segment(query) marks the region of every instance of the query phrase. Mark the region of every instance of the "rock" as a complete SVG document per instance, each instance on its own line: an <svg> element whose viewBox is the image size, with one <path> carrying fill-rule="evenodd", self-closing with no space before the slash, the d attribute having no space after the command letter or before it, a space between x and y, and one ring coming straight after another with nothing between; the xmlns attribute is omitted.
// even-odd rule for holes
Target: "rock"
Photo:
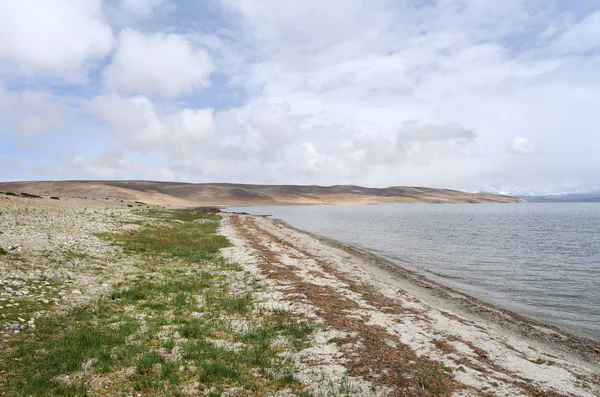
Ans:
<svg viewBox="0 0 600 397"><path fill-rule="evenodd" d="M96 358L91 358L93 359L90 359L84 363L82 365L82 370L87 372L92 366L93 365L98 361Z"/></svg>
<svg viewBox="0 0 600 397"><path fill-rule="evenodd" d="M11 251L16 250L20 250L22 249L22 245L18 244L16 245L12 245L8 247L8 250Z"/></svg>
<svg viewBox="0 0 600 397"><path fill-rule="evenodd" d="M19 330L23 328L23 325L16 323L12 323L14 324L8 324L6 327L7 329L12 330Z"/></svg>
<svg viewBox="0 0 600 397"><path fill-rule="evenodd" d="M72 292L72 294L81 294L82 292L78 289L74 289Z"/></svg>
<svg viewBox="0 0 600 397"><path fill-rule="evenodd" d="M38 195L28 193L24 192L22 192L21 195L21 197L30 198L44 198Z"/></svg>
<svg viewBox="0 0 600 397"><path fill-rule="evenodd" d="M104 283L101 285L103 288L107 288L110 286L108 284Z"/></svg>
<svg viewBox="0 0 600 397"><path fill-rule="evenodd" d="M203 313L196 312L192 312L191 315L191 317L195 319L199 318L203 316Z"/></svg>
<svg viewBox="0 0 600 397"><path fill-rule="evenodd" d="M69 375L59 375L53 379L56 383L67 386L71 384L71 379Z"/></svg>

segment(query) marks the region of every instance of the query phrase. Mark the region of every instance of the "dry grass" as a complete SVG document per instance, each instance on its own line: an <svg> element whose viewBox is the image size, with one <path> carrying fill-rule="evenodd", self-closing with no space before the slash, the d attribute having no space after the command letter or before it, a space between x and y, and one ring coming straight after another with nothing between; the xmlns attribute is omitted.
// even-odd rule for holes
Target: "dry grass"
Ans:
<svg viewBox="0 0 600 397"><path fill-rule="evenodd" d="M378 325L366 325L364 320L348 316L348 311L358 309L358 305L355 301L343 296L334 288L305 282L290 266L282 266L276 254L265 246L263 239L276 240L278 244L291 245L259 229L251 218L233 217L232 222L245 233L245 237L257 254L261 269L271 278L294 285L290 291L291 299L297 299L297 293L306 296L302 300L316 308L318 315L324 320L325 325L353 336L334 340L345 353L346 366L350 375L363 378L375 384L391 388L390 396L403 396L407 395L420 396L448 396L460 386L452 378L451 371L439 363L416 355L412 349L405 345L396 337ZM352 283L353 291L359 293L371 304L383 307L397 307L402 314L405 309L368 287L364 288L335 271L327 264L319 263L325 272ZM394 341L392 346L386 341ZM290 248L303 252L296 247Z"/></svg>
<svg viewBox="0 0 600 397"><path fill-rule="evenodd" d="M456 353L457 351L455 347L445 341L437 339L432 341L432 345L433 344L440 350L445 354L449 354Z"/></svg>

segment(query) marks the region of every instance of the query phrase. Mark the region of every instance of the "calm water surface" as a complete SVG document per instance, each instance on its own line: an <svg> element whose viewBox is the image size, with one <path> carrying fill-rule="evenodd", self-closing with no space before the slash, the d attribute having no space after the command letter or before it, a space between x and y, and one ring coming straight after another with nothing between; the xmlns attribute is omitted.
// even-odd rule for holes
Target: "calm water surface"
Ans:
<svg viewBox="0 0 600 397"><path fill-rule="evenodd" d="M600 340L600 203L545 204L486 204L346 206L240 207L234 210L258 214L270 214L298 228L361 247L439 282L484 300L595 339Z"/></svg>

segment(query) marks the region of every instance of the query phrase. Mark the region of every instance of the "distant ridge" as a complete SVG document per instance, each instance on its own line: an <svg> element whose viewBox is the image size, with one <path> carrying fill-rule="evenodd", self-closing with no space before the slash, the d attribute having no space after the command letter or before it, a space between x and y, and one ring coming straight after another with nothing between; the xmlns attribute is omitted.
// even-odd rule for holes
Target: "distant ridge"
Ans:
<svg viewBox="0 0 600 397"><path fill-rule="evenodd" d="M558 195L532 196L520 196L524 199L530 202L600 202L600 191L595 193L568 194Z"/></svg>
<svg viewBox="0 0 600 397"><path fill-rule="evenodd" d="M285 185L259 185L247 184L160 182L136 180L134 181L72 181L6 182L0 183L0 192L24 193L42 196L73 197L96 199L118 199L144 202L150 204L176 206L200 206L205 205L218 206L285 205L312 204L383 204L406 203L509 203L524 202L521 198L483 193L469 193L453 190L418 187L406 187L396 186L385 188L369 188L351 185L319 186Z"/></svg>

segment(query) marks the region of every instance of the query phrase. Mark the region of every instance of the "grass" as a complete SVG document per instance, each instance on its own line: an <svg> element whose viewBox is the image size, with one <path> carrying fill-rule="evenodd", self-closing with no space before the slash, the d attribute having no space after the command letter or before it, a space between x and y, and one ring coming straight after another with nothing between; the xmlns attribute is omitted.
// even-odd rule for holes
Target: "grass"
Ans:
<svg viewBox="0 0 600 397"><path fill-rule="evenodd" d="M438 362L427 360L420 360L417 365L418 366L417 373L418 379L422 387L433 395L438 396L452 396L452 387L449 387L449 383L446 374L451 372L451 369Z"/></svg>
<svg viewBox="0 0 600 397"><path fill-rule="evenodd" d="M98 236L122 248L125 260L135 262L136 275L116 285L110 293L82 306L38 320L35 331L14 339L0 357L0 389L10 396L73 396L104 395L125 396L137 391L145 396L178 396L190 393L218 396L232 389L248 390L259 396L285 390L301 395L309 393L293 376L293 364L286 353L300 350L308 345L314 326L285 312L255 309L253 295L247 288L261 288L260 284L236 265L223 259L219 250L229 245L227 239L217 234L219 217L215 215L204 215L191 210L139 210L141 228L123 233L104 233ZM240 330L232 325L240 322L249 326ZM243 294L237 291L243 282Z"/></svg>

